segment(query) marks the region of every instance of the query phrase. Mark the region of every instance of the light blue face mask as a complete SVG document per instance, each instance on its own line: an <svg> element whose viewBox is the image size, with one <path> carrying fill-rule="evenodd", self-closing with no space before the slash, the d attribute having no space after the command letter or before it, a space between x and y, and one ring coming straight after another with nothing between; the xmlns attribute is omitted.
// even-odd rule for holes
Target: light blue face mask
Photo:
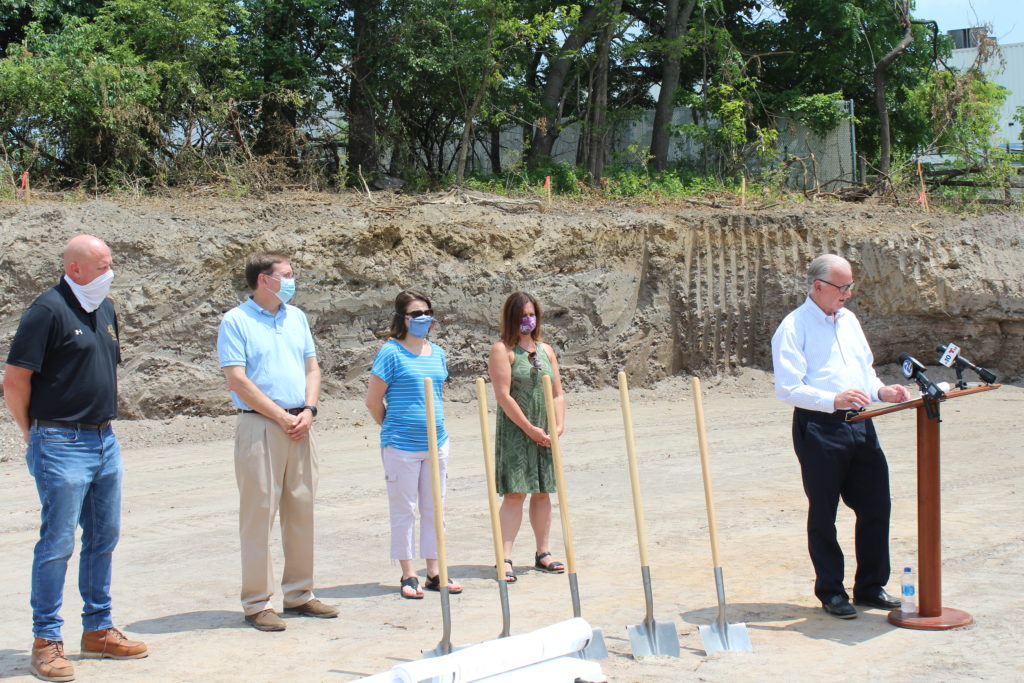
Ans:
<svg viewBox="0 0 1024 683"><path fill-rule="evenodd" d="M433 320L432 316L424 316L409 319L408 324L409 333L416 337L423 338L427 335L431 326Z"/></svg>
<svg viewBox="0 0 1024 683"><path fill-rule="evenodd" d="M276 294L277 296L283 304L288 302L294 294L296 289L295 278L282 278L280 280L280 286L279 290Z"/></svg>

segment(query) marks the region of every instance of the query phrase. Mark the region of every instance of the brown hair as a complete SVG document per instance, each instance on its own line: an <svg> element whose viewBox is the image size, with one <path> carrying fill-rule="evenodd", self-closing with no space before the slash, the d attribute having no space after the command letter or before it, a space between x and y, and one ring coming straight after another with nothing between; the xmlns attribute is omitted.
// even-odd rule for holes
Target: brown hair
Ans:
<svg viewBox="0 0 1024 683"><path fill-rule="evenodd" d="M288 262L288 258L282 254L276 253L257 253L250 256L246 262L245 271L245 275L246 281L251 290L256 290L258 281L259 274L271 274L275 265L279 263Z"/></svg>
<svg viewBox="0 0 1024 683"><path fill-rule="evenodd" d="M414 301L422 301L426 303L428 308L432 308L432 302L423 294L414 290L404 290L397 295L395 299L394 306L395 310L392 316L389 333L390 337L396 339L403 339L406 337L408 330L405 319L405 313L409 304Z"/></svg>
<svg viewBox="0 0 1024 683"><path fill-rule="evenodd" d="M499 337L510 349L516 345L521 335L520 326L524 308L529 303L533 304L537 320L536 328L529 334L534 341L542 340L541 329L542 313L540 305L534 297L525 292L519 291L508 296L502 307Z"/></svg>

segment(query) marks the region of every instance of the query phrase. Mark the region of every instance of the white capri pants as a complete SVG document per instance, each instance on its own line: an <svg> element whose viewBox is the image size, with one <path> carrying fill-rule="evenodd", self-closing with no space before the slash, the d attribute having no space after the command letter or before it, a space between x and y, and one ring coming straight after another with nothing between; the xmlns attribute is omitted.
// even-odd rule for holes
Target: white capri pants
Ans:
<svg viewBox="0 0 1024 683"><path fill-rule="evenodd" d="M437 545L434 524L434 513L429 451L405 451L389 446L380 449L388 492L391 532L391 561L410 560L417 557L414 546L415 512L418 504L420 515L420 551L418 557L425 559L437 559ZM450 439L438 448L442 506L446 489L447 467Z"/></svg>

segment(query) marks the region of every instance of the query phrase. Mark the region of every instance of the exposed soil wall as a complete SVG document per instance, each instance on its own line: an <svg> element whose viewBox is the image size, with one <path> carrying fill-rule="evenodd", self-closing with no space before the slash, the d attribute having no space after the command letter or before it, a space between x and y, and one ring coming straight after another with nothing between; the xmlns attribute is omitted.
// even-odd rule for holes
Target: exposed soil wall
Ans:
<svg viewBox="0 0 1024 683"><path fill-rule="evenodd" d="M0 238L2 242L0 347L7 349L21 313L33 297L58 280L63 242L78 232L96 233L112 246L117 276L111 293L120 313L124 363L120 377L122 418L230 412L214 348L220 316L244 297L243 260L253 250L272 249L291 254L298 280L295 302L309 314L329 395L360 396L395 294L403 287L417 288L431 296L440 320L431 337L446 348L453 377L481 376L504 296L517 289L530 290L543 304L545 336L558 350L568 386L609 385L624 366L637 387L680 372L711 373L741 366L771 369L769 338L782 316L804 299L803 271L811 258L828 250L852 261L857 285L851 306L861 318L879 363L892 363L902 350L935 364L935 344L956 341L973 361L1014 376L1021 371L1024 348L1024 216L965 218L875 207L794 207L755 212L681 209L677 207L556 206L544 212L506 213L494 207L420 204L400 196L372 205L355 195L280 198L266 202L182 199L134 203L103 201L0 205ZM470 384L456 381L449 395L469 398Z"/></svg>

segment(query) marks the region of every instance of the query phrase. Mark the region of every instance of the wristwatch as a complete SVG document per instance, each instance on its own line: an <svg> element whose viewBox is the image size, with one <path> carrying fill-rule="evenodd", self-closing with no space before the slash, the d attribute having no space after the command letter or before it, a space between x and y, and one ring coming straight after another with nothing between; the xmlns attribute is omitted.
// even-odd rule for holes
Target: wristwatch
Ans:
<svg viewBox="0 0 1024 683"><path fill-rule="evenodd" d="M316 406L309 405L305 405L304 407L303 405L303 410L309 410L314 418L318 415L318 410Z"/></svg>

